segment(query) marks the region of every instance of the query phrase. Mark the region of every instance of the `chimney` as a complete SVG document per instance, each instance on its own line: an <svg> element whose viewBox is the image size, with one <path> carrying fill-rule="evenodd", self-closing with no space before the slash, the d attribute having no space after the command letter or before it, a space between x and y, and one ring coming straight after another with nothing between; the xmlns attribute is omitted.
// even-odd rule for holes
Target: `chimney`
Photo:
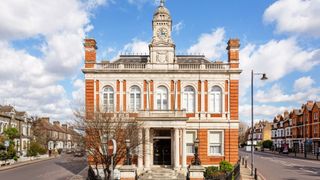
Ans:
<svg viewBox="0 0 320 180"><path fill-rule="evenodd" d="M94 68L94 64L96 63L96 50L97 48L95 39L91 38L86 38L85 40L84 38L85 55L85 68Z"/></svg>
<svg viewBox="0 0 320 180"><path fill-rule="evenodd" d="M67 129L67 124L62 124L61 126L65 129Z"/></svg>
<svg viewBox="0 0 320 180"><path fill-rule="evenodd" d="M239 39L230 39L228 42L228 48L227 46L228 54L228 61L230 65L231 70L232 69L236 69L239 68L239 51L240 43Z"/></svg>
<svg viewBox="0 0 320 180"><path fill-rule="evenodd" d="M58 121L54 121L53 124L57 126L60 126L60 122Z"/></svg>
<svg viewBox="0 0 320 180"><path fill-rule="evenodd" d="M50 123L49 118L50 117L43 117L42 116L41 121L45 122L49 124Z"/></svg>

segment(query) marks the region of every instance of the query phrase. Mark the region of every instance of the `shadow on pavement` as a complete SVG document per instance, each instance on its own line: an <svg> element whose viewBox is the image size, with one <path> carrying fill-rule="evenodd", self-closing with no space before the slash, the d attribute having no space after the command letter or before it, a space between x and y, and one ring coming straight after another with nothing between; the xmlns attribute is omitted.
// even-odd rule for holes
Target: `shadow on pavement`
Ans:
<svg viewBox="0 0 320 180"><path fill-rule="evenodd" d="M80 158L72 158L61 161L56 162L54 162L58 165L62 167L76 175L77 174L81 172L87 165L87 162L85 158L83 157Z"/></svg>

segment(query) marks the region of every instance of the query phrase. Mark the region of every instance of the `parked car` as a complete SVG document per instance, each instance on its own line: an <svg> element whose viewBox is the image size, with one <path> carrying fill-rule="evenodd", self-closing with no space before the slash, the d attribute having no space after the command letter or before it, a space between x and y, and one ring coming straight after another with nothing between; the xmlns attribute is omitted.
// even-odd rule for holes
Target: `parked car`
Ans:
<svg viewBox="0 0 320 180"><path fill-rule="evenodd" d="M67 149L66 152L66 154L70 154L73 153L72 149Z"/></svg>
<svg viewBox="0 0 320 180"><path fill-rule="evenodd" d="M76 157L80 157L84 156L84 151L82 150L76 150L74 153L75 158Z"/></svg>

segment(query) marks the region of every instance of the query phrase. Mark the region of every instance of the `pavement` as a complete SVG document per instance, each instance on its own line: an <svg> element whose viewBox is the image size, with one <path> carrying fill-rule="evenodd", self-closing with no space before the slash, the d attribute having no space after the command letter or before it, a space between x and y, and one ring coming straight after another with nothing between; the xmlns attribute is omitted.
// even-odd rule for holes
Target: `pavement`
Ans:
<svg viewBox="0 0 320 180"><path fill-rule="evenodd" d="M295 158L288 156L281 155L272 153L260 152L254 152L254 167L257 168L258 173L262 179L267 180L320 180L320 161ZM249 162L248 166L250 167L250 163L251 161L250 156L250 152L246 152L242 150L239 151L240 156L248 156L248 162Z"/></svg>
<svg viewBox="0 0 320 180"><path fill-rule="evenodd" d="M43 161L49 160L54 158L56 157L47 157L49 158L44 158L32 160L22 162L18 162L11 165L2 166L0 167L0 171L2 171L15 168L31 164Z"/></svg>
<svg viewBox="0 0 320 180"><path fill-rule="evenodd" d="M276 151L266 150L261 153L269 153L273 154L280 155L288 157L295 158L304 159L315 160L319 160L320 162L320 157L319 155L318 159L317 158L317 156L313 154L308 153L307 156L307 158L304 157L304 153L295 153L283 154Z"/></svg>
<svg viewBox="0 0 320 180"><path fill-rule="evenodd" d="M244 163L243 165L241 161L240 166L240 176L241 178L239 179L244 180L254 180L254 176L251 176L251 170L249 166L249 162L247 165L247 168L246 168ZM264 180L258 172L258 174L257 179L260 180Z"/></svg>
<svg viewBox="0 0 320 180"><path fill-rule="evenodd" d="M59 157L42 161L35 162L27 165L18 166L13 168L7 169L0 171L0 179L17 180L68 180L76 176L80 180L79 176L85 177L86 170L87 164L86 157L75 157L71 154L66 154ZM75 180L77 179L72 179Z"/></svg>

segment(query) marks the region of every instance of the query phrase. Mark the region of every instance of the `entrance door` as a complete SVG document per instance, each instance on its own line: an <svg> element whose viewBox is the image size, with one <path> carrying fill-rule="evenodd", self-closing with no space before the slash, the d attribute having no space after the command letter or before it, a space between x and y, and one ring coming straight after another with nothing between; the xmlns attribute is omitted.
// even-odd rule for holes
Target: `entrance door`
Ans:
<svg viewBox="0 0 320 180"><path fill-rule="evenodd" d="M171 140L169 139L154 139L154 158L154 165L171 165Z"/></svg>

